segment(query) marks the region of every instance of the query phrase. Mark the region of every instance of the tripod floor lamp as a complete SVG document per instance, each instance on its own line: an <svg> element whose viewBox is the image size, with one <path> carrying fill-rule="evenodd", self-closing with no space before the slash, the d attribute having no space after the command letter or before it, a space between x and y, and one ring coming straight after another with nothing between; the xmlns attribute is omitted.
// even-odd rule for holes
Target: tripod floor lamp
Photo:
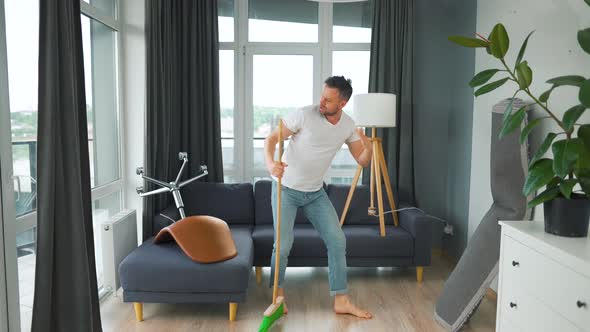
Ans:
<svg viewBox="0 0 590 332"><path fill-rule="evenodd" d="M372 131L371 138L373 150L370 169L370 205L368 208L368 215L379 216L380 228L380 235L385 237L384 209L382 187L382 181L384 182L387 195L394 219L395 226L399 225L393 193L384 156L382 144L382 139L376 137L376 128L396 127L396 95L385 93L369 93L363 94L355 95L353 101L353 116L356 126L361 127L370 127ZM349 207L359 178L363 167L358 165L345 205L339 224L343 225ZM375 186L377 194L377 208L376 210L374 202Z"/></svg>

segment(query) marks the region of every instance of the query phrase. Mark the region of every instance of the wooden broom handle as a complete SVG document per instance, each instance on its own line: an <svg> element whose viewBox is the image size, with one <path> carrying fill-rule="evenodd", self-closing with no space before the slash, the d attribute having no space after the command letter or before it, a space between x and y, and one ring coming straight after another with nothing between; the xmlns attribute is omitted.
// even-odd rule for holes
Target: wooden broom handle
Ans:
<svg viewBox="0 0 590 332"><path fill-rule="evenodd" d="M277 240L275 254L275 269L274 273L273 294L273 304L276 304L276 301L278 293L278 284L280 269L280 258L281 224L281 203L282 181L282 176L279 176L277 182L278 182L277 191ZM282 122L279 118L278 134L279 132L279 141L278 162L281 162L283 151Z"/></svg>

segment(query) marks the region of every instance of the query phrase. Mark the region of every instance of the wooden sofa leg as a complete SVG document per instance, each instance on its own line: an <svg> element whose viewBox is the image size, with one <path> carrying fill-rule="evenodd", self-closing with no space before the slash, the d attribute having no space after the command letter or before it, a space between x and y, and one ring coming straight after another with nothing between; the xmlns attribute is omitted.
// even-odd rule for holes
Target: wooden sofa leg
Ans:
<svg viewBox="0 0 590 332"><path fill-rule="evenodd" d="M256 281L258 285L260 285L262 281L262 267L258 266L255 267L256 277Z"/></svg>
<svg viewBox="0 0 590 332"><path fill-rule="evenodd" d="M134 302L134 307L135 311L136 319L138 322L143 321L143 304L138 302Z"/></svg>
<svg viewBox="0 0 590 332"><path fill-rule="evenodd" d="M417 282L421 283L423 280L423 267L421 266L417 266L416 269L417 278Z"/></svg>
<svg viewBox="0 0 590 332"><path fill-rule="evenodd" d="M230 303L229 306L229 320L231 321L235 321L237 313L238 304L236 303Z"/></svg>

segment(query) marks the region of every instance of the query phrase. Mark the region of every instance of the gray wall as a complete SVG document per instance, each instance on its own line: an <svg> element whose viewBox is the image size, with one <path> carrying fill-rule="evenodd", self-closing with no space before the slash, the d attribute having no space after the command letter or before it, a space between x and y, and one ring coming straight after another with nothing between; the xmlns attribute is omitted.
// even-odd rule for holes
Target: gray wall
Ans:
<svg viewBox="0 0 590 332"><path fill-rule="evenodd" d="M448 42L447 37L455 34L472 35L476 26L476 2L468 0L453 1L449 0L438 1L416 0L414 56L415 151L416 193L418 206L430 214L446 220L454 226L454 235L443 239L435 237L434 247L447 249L450 255L459 258L467 244L471 151L473 108L473 94L467 83L474 74L475 54L473 50L462 48ZM438 229L440 235L442 223Z"/></svg>

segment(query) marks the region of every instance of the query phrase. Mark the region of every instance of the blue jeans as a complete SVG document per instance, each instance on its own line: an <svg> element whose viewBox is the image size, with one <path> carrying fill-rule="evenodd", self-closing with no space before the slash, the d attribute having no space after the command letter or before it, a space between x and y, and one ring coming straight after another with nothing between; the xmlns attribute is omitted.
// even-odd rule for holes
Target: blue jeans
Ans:
<svg viewBox="0 0 590 332"><path fill-rule="evenodd" d="M313 225L326 245L328 253L330 295L343 294L347 293L346 238L340 226L338 216L332 204L323 188L315 192L303 192L282 186L281 209L281 239L280 258L279 287L283 288L285 271L288 263L288 258L294 239L293 231L297 209L302 208L307 218ZM275 243L272 254L271 263L271 273L270 286L272 287L274 280L276 246L277 210L277 191L278 183L273 180L271 197L275 232Z"/></svg>

